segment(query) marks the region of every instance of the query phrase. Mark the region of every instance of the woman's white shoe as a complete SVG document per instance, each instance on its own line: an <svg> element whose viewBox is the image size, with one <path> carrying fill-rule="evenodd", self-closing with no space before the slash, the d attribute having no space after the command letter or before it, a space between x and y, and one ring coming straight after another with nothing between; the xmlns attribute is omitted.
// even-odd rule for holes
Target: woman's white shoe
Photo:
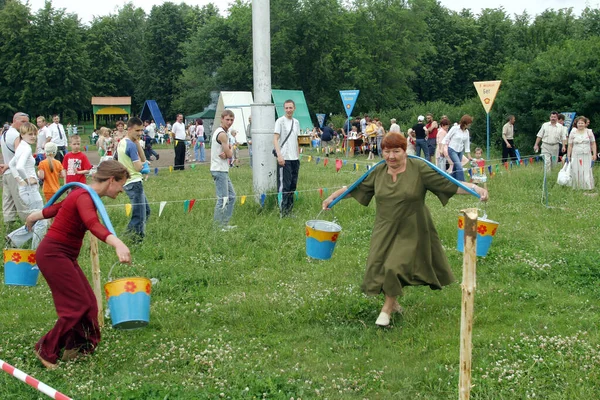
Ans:
<svg viewBox="0 0 600 400"><path fill-rule="evenodd" d="M381 327L385 327L389 326L390 322L390 315L384 312L380 312L380 313L376 321L376 325L380 326Z"/></svg>

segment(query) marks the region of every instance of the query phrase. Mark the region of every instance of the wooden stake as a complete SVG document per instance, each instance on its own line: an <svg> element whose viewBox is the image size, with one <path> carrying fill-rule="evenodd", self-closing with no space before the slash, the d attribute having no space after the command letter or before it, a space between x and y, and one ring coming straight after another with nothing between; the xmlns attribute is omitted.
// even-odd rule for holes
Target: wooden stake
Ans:
<svg viewBox="0 0 600 400"><path fill-rule="evenodd" d="M464 245L463 268L462 298L461 315L460 350L459 400L467 400L470 398L471 382L472 358L472 338L474 299L476 284L476 251L477 225L478 209L471 208L463 211L465 223L464 230L464 237L465 241Z"/></svg>
<svg viewBox="0 0 600 400"><path fill-rule="evenodd" d="M92 274L93 290L95 294L97 300L98 308L98 317L99 327L102 328L104 327L104 320L103 303L101 283L100 268L98 248L98 240L95 236L90 233L90 250L91 264Z"/></svg>

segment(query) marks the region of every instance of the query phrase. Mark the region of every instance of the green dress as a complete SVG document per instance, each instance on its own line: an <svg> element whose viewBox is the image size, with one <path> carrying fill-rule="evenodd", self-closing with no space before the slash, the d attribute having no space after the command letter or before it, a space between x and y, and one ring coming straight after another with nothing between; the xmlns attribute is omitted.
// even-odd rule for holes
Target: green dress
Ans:
<svg viewBox="0 0 600 400"><path fill-rule="evenodd" d="M405 171L397 175L397 181L393 182L392 175L388 174L386 163L380 165L350 194L362 205L367 206L374 195L376 200L376 216L371 239L370 248L362 290L368 295L377 295L383 292L389 296L402 296L404 286L429 285L431 289L438 289L455 281L429 211L425 204L426 191L429 190L439 198L444 206L457 191L458 187L435 171L422 160L408 158Z"/></svg>

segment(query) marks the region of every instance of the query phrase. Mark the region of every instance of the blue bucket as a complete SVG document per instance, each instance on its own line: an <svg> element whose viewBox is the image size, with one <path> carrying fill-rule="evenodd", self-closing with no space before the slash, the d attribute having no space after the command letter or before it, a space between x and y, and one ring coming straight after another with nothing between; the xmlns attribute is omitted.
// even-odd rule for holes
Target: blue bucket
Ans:
<svg viewBox="0 0 600 400"><path fill-rule="evenodd" d="M148 325L150 317L150 303L151 283L149 279L138 277L132 277L115 280L105 284L105 290L113 328L125 330L141 328Z"/></svg>
<svg viewBox="0 0 600 400"><path fill-rule="evenodd" d="M6 285L25 286L36 286L39 275L39 269L36 264L35 250L13 249L4 249L4 270L5 274L4 279Z"/></svg>
<svg viewBox="0 0 600 400"><path fill-rule="evenodd" d="M481 257L486 257L491 246L497 230L499 223L487 219L479 218L477 222L476 256ZM464 252L464 216L460 215L458 221L457 251Z"/></svg>
<svg viewBox="0 0 600 400"><path fill-rule="evenodd" d="M322 260L327 260L332 257L341 228L339 225L332 222L321 220L311 220L306 223L306 253L309 257Z"/></svg>

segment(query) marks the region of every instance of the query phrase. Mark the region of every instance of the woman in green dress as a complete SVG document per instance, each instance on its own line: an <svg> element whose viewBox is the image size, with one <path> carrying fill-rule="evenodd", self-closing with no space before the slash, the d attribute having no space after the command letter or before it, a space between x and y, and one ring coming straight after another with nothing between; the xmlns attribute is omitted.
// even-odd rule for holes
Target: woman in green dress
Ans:
<svg viewBox="0 0 600 400"><path fill-rule="evenodd" d="M455 280L434 225L431 214L425 204L425 195L428 190L436 195L444 206L454 194L467 194L469 193L448 180L420 159L408 158L406 153L407 141L401 134L389 133L384 138L381 145L385 163L378 166L348 195L353 197L361 204L367 207L374 196L376 203L376 214L362 289L367 295L385 294L385 301L376 323L380 326L389 326L392 312L401 312L401 308L397 301L397 297L403 295L403 287L408 286L427 285L432 289L439 289ZM333 200L345 192L345 187L331 194L323 203L323 209L327 209ZM486 190L470 183L464 183L480 195L482 201L487 201L488 195Z"/></svg>

